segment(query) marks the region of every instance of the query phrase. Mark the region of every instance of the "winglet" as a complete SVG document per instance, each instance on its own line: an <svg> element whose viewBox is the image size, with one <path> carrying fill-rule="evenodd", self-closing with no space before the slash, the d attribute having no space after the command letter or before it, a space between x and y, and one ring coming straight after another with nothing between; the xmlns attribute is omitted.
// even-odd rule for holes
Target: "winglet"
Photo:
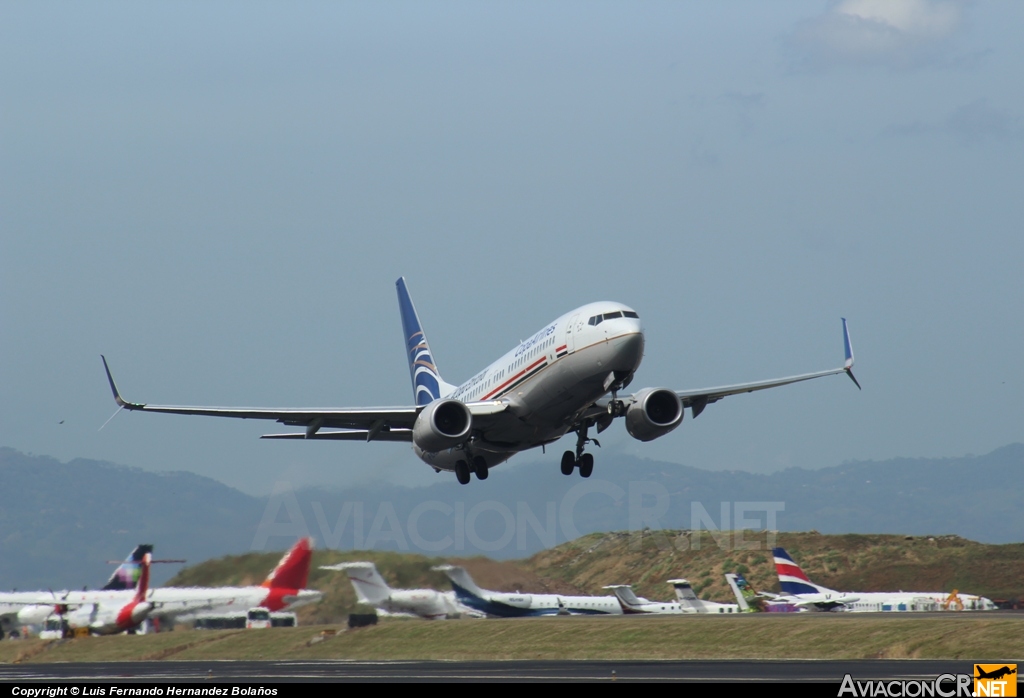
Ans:
<svg viewBox="0 0 1024 698"><path fill-rule="evenodd" d="M845 360L844 369L847 374L859 389L862 389L859 383L852 373L852 368L854 364L854 357L846 319L841 317L843 326L844 344Z"/></svg>
<svg viewBox="0 0 1024 698"><path fill-rule="evenodd" d="M118 391L104 355L100 355L103 362L107 378L115 400L118 405L122 407L130 407L130 404L123 400Z"/></svg>

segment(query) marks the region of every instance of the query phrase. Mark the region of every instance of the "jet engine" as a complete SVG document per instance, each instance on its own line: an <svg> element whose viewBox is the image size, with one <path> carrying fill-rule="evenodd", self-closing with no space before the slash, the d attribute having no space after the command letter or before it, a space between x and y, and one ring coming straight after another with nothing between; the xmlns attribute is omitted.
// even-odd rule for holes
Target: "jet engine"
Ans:
<svg viewBox="0 0 1024 698"><path fill-rule="evenodd" d="M670 432L680 425L684 414L681 400L673 391L662 388L645 388L635 394L625 413L626 430L634 438L644 442L653 440Z"/></svg>
<svg viewBox="0 0 1024 698"><path fill-rule="evenodd" d="M467 440L470 435L472 427L472 415L464 403L457 400L438 399L426 406L418 415L412 430L413 441L424 452L436 452L457 446Z"/></svg>

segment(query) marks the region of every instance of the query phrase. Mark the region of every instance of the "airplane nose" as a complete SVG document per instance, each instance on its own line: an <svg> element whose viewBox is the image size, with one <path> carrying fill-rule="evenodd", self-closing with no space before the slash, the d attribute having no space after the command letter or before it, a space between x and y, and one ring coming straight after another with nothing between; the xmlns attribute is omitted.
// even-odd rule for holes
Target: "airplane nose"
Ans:
<svg viewBox="0 0 1024 698"><path fill-rule="evenodd" d="M618 357L623 364L628 366L630 370L635 370L639 365L643 357L644 343L644 336L641 330L638 329L635 333L629 334L623 337L618 352Z"/></svg>

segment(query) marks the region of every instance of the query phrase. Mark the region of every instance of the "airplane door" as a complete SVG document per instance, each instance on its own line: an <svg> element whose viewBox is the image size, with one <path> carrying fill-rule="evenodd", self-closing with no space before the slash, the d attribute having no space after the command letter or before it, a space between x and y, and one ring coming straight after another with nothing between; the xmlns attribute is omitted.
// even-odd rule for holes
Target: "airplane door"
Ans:
<svg viewBox="0 0 1024 698"><path fill-rule="evenodd" d="M579 315L577 314L572 316L566 324L565 335L565 343L567 346L567 351L571 354L574 350L574 337L578 330L576 326Z"/></svg>

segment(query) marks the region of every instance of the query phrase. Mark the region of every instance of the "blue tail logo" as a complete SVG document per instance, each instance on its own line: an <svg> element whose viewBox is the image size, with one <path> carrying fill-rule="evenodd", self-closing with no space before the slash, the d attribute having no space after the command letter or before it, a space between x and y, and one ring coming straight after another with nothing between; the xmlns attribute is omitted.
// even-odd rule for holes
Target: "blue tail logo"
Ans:
<svg viewBox="0 0 1024 698"><path fill-rule="evenodd" d="M396 282L404 335L406 342L415 404L419 406L426 405L441 397L442 386L445 385L438 372L416 311L407 289L404 276Z"/></svg>

